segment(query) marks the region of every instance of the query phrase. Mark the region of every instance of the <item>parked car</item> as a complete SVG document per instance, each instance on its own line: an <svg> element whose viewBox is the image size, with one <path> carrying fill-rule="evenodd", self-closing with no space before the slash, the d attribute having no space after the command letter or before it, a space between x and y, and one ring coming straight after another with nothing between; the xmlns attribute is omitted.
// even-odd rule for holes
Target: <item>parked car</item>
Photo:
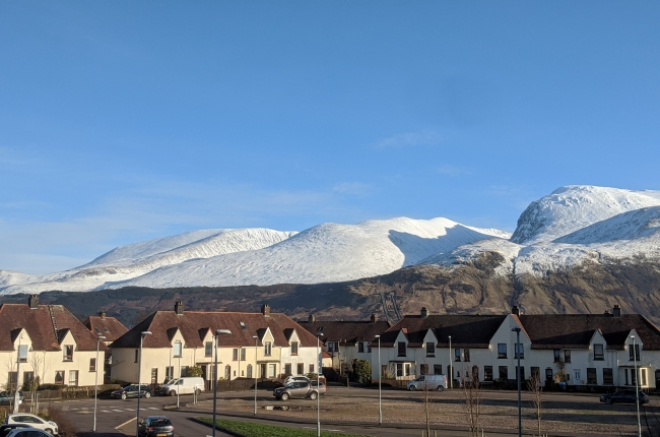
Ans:
<svg viewBox="0 0 660 437"><path fill-rule="evenodd" d="M0 437L7 437L9 433L15 429L34 428L26 424L10 424L12 425L2 424L4 425L0 425Z"/></svg>
<svg viewBox="0 0 660 437"><path fill-rule="evenodd" d="M324 383L317 381L296 381L291 383L290 383L283 387L276 388L273 393L276 399L285 401L291 398L308 398L313 400L317 398L319 394L325 394L326 390L326 387Z"/></svg>
<svg viewBox="0 0 660 437"><path fill-rule="evenodd" d="M14 400L14 394L15 392L6 391L2 391L1 393L0 391L0 405L4 405L13 404ZM19 391L19 404L20 406L23 402L23 393Z"/></svg>
<svg viewBox="0 0 660 437"><path fill-rule="evenodd" d="M615 402L624 403L636 403L635 390L625 389L627 390L619 390L614 393L609 393L601 396L600 401L608 404L617 403ZM645 392L639 391L639 404L645 404L649 402L649 399Z"/></svg>
<svg viewBox="0 0 660 437"><path fill-rule="evenodd" d="M447 388L447 379L446 375L439 375L423 375L411 381L407 385L407 389L412 391L417 390L433 390L442 391Z"/></svg>
<svg viewBox="0 0 660 437"><path fill-rule="evenodd" d="M309 382L310 380L311 379L306 376L302 375L290 375L292 376L288 376L283 382L284 387L285 386L290 383L292 382L301 381L305 381Z"/></svg>
<svg viewBox="0 0 660 437"><path fill-rule="evenodd" d="M170 420L164 416L151 416L146 418L139 424L138 431L138 435L141 437L173 437L174 433L174 428Z"/></svg>
<svg viewBox="0 0 660 437"><path fill-rule="evenodd" d="M49 434L54 435L58 434L58 425L54 422L45 420L36 415L25 413L18 413L16 414L9 414L5 419L4 424L8 425L17 424L27 425L31 427L39 429Z"/></svg>
<svg viewBox="0 0 660 437"><path fill-rule="evenodd" d="M169 381L161 387L160 392L164 395L174 396L178 394L191 394L196 392L199 395L204 389L204 381L202 377L181 377Z"/></svg>
<svg viewBox="0 0 660 437"><path fill-rule="evenodd" d="M5 437L51 437L51 434L48 433L39 429L34 428L30 427L26 427L22 428L16 428L10 431Z"/></svg>
<svg viewBox="0 0 660 437"><path fill-rule="evenodd" d="M120 398L124 400L131 398L138 398L138 392L141 397L148 398L153 395L153 389L148 385L143 384L140 386L140 390L138 390L138 384L131 384L121 389L113 391L111 394L111 397L116 398Z"/></svg>

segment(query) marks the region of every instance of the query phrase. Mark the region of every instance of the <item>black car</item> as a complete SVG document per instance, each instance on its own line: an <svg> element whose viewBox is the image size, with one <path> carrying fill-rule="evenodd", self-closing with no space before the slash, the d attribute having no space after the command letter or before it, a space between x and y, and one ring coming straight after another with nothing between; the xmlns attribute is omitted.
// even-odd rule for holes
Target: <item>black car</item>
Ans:
<svg viewBox="0 0 660 437"><path fill-rule="evenodd" d="M636 403L635 390L628 390L619 390L614 393L609 393L601 396L600 401L608 404L617 403L615 402L624 403ZM649 402L649 399L645 392L639 391L639 404L645 404Z"/></svg>
<svg viewBox="0 0 660 437"><path fill-rule="evenodd" d="M144 419L140 424L138 428L138 435L141 437L173 437L174 433L174 428L170 420L164 416L151 416Z"/></svg>
<svg viewBox="0 0 660 437"><path fill-rule="evenodd" d="M119 390L116 390L111 393L111 397L116 398L120 398L124 400L130 398L138 398L138 385L134 384L131 384ZM140 397L148 398L153 395L153 389L148 385L142 384L139 391Z"/></svg>

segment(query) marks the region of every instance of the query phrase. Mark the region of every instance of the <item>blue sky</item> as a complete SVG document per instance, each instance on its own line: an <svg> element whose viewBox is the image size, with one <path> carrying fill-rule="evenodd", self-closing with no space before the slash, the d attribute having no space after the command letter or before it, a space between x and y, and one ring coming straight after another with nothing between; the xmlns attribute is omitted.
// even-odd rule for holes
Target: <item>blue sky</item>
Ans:
<svg viewBox="0 0 660 437"><path fill-rule="evenodd" d="M658 177L660 121L660 2L560 1L412 1L308 2L237 1L157 2L131 1L0 1L0 269L37 273L61 270L82 264L117 246L197 229L236 227L266 227L281 230L300 230L325 222L356 223L364 220L400 216L419 218L446 217L471 225L513 230L519 215L530 202L568 184L590 184L635 189L660 189Z"/></svg>

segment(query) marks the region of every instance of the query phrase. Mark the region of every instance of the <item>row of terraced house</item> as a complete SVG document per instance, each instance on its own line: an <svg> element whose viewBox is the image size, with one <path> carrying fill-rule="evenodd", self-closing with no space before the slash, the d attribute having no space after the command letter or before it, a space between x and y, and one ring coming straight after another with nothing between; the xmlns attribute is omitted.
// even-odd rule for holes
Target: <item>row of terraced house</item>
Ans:
<svg viewBox="0 0 660 437"><path fill-rule="evenodd" d="M286 375L320 372L319 357L325 373L349 373L355 359L371 362L373 380L380 378L409 380L425 374L448 374L458 381L467 375L486 383L515 380L520 357L520 373L523 380L537 374L544 384L561 380L570 385L617 386L633 385L637 381L643 388L654 388L660 384L660 330L642 315L623 314L618 306L600 315L525 315L516 307L507 315L433 315L424 307L418 315L409 315L395 323L379 320L375 315L364 321L317 320L312 314L308 320L296 322L285 314L271 312L268 305L263 305L260 312L185 311L181 301L171 311L156 311L129 330L116 319L102 312L81 322L62 305L39 305L37 295L30 297L28 304L4 304L0 306L0 386L5 387L38 378L40 383L86 386L111 378L136 382L140 373L142 383L160 384L169 379L185 375L191 367L200 368L206 381L214 380L214 362L218 361L218 379L257 378L280 378Z"/></svg>

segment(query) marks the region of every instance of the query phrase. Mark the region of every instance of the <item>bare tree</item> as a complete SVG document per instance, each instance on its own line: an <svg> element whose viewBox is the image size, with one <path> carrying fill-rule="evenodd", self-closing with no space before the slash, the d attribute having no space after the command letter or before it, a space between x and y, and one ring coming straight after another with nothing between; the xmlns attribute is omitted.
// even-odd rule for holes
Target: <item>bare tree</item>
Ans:
<svg viewBox="0 0 660 437"><path fill-rule="evenodd" d="M537 430L540 437L541 435L542 403L541 395L542 393L542 389L540 375L538 372L534 372L531 376L527 381L527 387L528 391L532 394L532 400L531 402L533 410L537 420Z"/></svg>
<svg viewBox="0 0 660 437"><path fill-rule="evenodd" d="M464 407L468 428L468 437L479 437L480 396L480 388L478 374L478 369L475 365L471 370L466 364L459 380L464 397Z"/></svg>

